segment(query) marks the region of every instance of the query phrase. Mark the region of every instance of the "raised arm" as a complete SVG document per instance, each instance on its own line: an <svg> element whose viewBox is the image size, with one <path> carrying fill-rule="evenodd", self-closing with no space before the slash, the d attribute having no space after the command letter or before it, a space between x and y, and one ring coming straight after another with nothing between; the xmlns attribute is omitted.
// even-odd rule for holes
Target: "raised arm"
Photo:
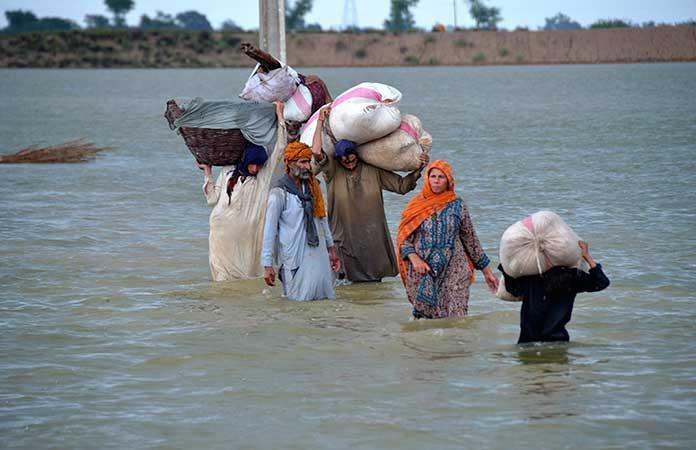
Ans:
<svg viewBox="0 0 696 450"><path fill-rule="evenodd" d="M422 166L405 176L401 176L393 172L379 168L379 178L382 189L401 194L405 194L411 191L415 188L423 170L427 165L429 161L429 157L427 153L423 152L419 157Z"/></svg>
<svg viewBox="0 0 696 450"><path fill-rule="evenodd" d="M328 182L332 179L335 172L335 161L324 152L322 147L323 145L322 141L323 127L330 114L331 109L330 106L325 106L320 110L312 142L313 163L312 168L315 175L323 171Z"/></svg>
<svg viewBox="0 0 696 450"><path fill-rule="evenodd" d="M204 177L203 192L208 205L215 205L219 198L224 180L224 169L221 170L218 178L214 183L212 176L212 168L210 165L196 162L197 166L204 172Z"/></svg>
<svg viewBox="0 0 696 450"><path fill-rule="evenodd" d="M579 279L577 289L578 292L595 292L600 291L606 288L610 285L610 281L604 273L600 264L595 261L589 252L589 248L586 242L581 240L578 244L581 250L582 256L589 265L590 269L589 274L578 270Z"/></svg>

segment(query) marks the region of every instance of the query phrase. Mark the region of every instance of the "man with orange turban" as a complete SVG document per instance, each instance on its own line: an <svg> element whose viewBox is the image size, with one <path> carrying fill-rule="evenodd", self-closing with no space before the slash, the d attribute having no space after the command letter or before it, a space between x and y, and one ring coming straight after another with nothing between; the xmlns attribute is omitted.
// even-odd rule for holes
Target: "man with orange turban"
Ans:
<svg viewBox="0 0 696 450"><path fill-rule="evenodd" d="M270 286L275 286L274 253L279 269L279 277L282 283L284 295L290 299L300 301L335 298L332 270L339 271L340 265L329 227L319 182L312 174L310 164L312 153L311 148L300 142L294 142L287 145L284 156L285 172L278 185L270 191L266 215L261 261L264 268L264 280Z"/></svg>

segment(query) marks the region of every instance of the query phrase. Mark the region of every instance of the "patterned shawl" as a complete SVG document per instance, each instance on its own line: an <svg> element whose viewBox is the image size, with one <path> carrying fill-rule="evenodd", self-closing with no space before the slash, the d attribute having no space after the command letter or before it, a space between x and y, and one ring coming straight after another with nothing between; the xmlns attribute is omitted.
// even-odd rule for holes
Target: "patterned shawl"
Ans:
<svg viewBox="0 0 696 450"><path fill-rule="evenodd" d="M448 163L442 160L436 160L431 163L426 171L425 179L422 192L414 197L407 205L402 214L401 221L398 228L397 237L397 258L402 282L406 285L406 277L408 266L408 262L401 257L400 249L402 244L412 233L416 231L425 220L431 216L441 211L450 203L459 198L454 191L455 185L451 167ZM448 180L448 185L447 190L439 194L435 194L430 187L429 178L430 172L435 168L441 170L446 176ZM470 282L473 283L474 273L473 265L467 254L467 259L470 269Z"/></svg>

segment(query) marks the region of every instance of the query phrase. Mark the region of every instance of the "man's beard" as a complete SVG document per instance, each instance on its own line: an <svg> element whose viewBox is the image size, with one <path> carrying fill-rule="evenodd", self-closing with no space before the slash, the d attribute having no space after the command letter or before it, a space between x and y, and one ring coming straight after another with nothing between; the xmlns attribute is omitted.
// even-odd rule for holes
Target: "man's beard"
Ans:
<svg viewBox="0 0 696 450"><path fill-rule="evenodd" d="M295 166L292 170L292 175L297 178L304 179L309 179L310 177L310 171L306 169L301 169Z"/></svg>

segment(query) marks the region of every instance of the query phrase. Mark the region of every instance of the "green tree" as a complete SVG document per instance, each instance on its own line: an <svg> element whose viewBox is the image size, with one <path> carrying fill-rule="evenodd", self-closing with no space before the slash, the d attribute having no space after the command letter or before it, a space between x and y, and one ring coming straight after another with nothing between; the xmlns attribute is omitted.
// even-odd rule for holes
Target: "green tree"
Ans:
<svg viewBox="0 0 696 450"><path fill-rule="evenodd" d="M178 27L174 19L170 14L166 14L161 11L157 11L155 17L151 18L145 14L141 16L139 28L144 29L169 29L178 28Z"/></svg>
<svg viewBox="0 0 696 450"><path fill-rule="evenodd" d="M476 28L481 29L488 29L493 30L497 29L497 24L503 19L500 15L500 8L494 7L486 7L481 0L469 0L470 6L470 14L476 23Z"/></svg>
<svg viewBox="0 0 696 450"><path fill-rule="evenodd" d="M110 27L108 18L102 15L85 15L85 22L88 28L92 28L97 29L106 28Z"/></svg>
<svg viewBox="0 0 696 450"><path fill-rule="evenodd" d="M305 25L304 30L307 31L319 32L323 31L321 24L317 23L311 23Z"/></svg>
<svg viewBox="0 0 696 450"><path fill-rule="evenodd" d="M221 26L221 31L238 32L243 32L244 30L241 26L237 25L233 20L229 19L223 22Z"/></svg>
<svg viewBox="0 0 696 450"><path fill-rule="evenodd" d="M80 27L78 24L71 20L57 17L45 17L39 19L38 24L38 30L45 31L66 31L70 30L79 29Z"/></svg>
<svg viewBox="0 0 696 450"><path fill-rule="evenodd" d="M305 15L311 11L313 4L313 0L295 0L293 6L290 5L288 0L285 0L285 12L286 30L301 30L305 28Z"/></svg>
<svg viewBox="0 0 696 450"><path fill-rule="evenodd" d="M54 17L38 18L33 12L18 10L8 10L5 14L8 24L4 31L10 33L41 31L65 31L80 28L74 21L66 19Z"/></svg>
<svg viewBox="0 0 696 450"><path fill-rule="evenodd" d="M620 19L600 19L590 25L590 29L613 28L626 28L632 26L630 23Z"/></svg>
<svg viewBox="0 0 696 450"><path fill-rule="evenodd" d="M17 10L9 10L5 12L6 19L8 23L7 31L21 31L35 25L38 20L37 16L33 12L29 11Z"/></svg>
<svg viewBox="0 0 696 450"><path fill-rule="evenodd" d="M559 13L552 17L545 19L546 23L543 29L549 31L554 30L563 30L580 29L583 27L577 22L572 20L570 17L559 12Z"/></svg>
<svg viewBox="0 0 696 450"><path fill-rule="evenodd" d="M391 0L391 2L389 18L384 21L384 27L387 31L396 32L404 32L414 30L415 22L412 14L410 8L417 5L418 0Z"/></svg>
<svg viewBox="0 0 696 450"><path fill-rule="evenodd" d="M192 11L187 11L177 14L176 17L177 24L182 28L192 30L205 30L212 31L213 29L211 25L206 16L196 11L190 10Z"/></svg>
<svg viewBox="0 0 696 450"><path fill-rule="evenodd" d="M114 15L114 25L117 27L121 27L125 26L125 16L129 11L133 9L134 5L134 0L103 0L106 6Z"/></svg>

